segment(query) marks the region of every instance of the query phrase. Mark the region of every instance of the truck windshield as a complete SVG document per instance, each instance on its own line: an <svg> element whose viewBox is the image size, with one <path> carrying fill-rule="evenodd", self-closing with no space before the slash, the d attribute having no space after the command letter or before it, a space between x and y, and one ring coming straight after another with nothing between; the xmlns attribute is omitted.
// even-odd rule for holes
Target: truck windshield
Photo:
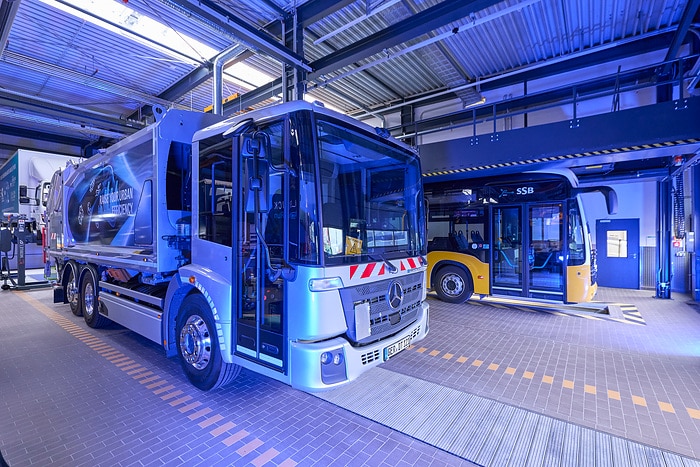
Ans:
<svg viewBox="0 0 700 467"><path fill-rule="evenodd" d="M317 123L321 191L323 251L326 265L342 264L372 260L379 261L410 255L424 254L424 214L420 167L417 155L374 135L351 129L319 116Z"/></svg>

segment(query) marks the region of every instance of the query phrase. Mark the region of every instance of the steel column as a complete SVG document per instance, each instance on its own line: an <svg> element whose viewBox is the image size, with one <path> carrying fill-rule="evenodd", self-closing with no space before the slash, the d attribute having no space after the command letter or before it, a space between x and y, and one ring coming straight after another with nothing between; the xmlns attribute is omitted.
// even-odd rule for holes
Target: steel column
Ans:
<svg viewBox="0 0 700 467"><path fill-rule="evenodd" d="M671 299L672 260L671 251L672 231L672 185L670 177L667 178L657 183L657 263L656 286L656 298Z"/></svg>

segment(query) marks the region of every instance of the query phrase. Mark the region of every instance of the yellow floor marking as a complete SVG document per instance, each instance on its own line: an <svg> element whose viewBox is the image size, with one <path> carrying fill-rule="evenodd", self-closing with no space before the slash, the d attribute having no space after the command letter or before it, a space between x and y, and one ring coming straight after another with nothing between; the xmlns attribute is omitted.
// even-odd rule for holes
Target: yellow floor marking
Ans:
<svg viewBox="0 0 700 467"><path fill-rule="evenodd" d="M263 444L262 440L256 438L240 448L235 452L242 457L248 454L253 451L259 447Z"/></svg>
<svg viewBox="0 0 700 467"><path fill-rule="evenodd" d="M181 395L183 394L183 391L179 390L177 390L160 397L162 398L161 399L165 401Z"/></svg>
<svg viewBox="0 0 700 467"><path fill-rule="evenodd" d="M146 388L150 390L168 383L166 380L162 379L158 381L156 381L146 386Z"/></svg>
<svg viewBox="0 0 700 467"><path fill-rule="evenodd" d="M647 407L647 403L645 398L638 396L632 395L632 400L635 405L639 405L642 406Z"/></svg>
<svg viewBox="0 0 700 467"><path fill-rule="evenodd" d="M178 409L181 413L184 413L194 409L202 405L202 402L196 401L189 404Z"/></svg>
<svg viewBox="0 0 700 467"><path fill-rule="evenodd" d="M157 395L168 391L175 388L175 386L171 384L169 385L158 389L153 391L154 394Z"/></svg>
<svg viewBox="0 0 700 467"><path fill-rule="evenodd" d="M170 406L175 407L182 404L192 400L192 397L187 395L183 396L183 397L170 402Z"/></svg>
<svg viewBox="0 0 700 467"><path fill-rule="evenodd" d="M194 413L189 415L188 418L193 421L194 420L198 418L200 418L206 415L211 412L213 412L211 408L206 407L206 408L200 410Z"/></svg>
<svg viewBox="0 0 700 467"><path fill-rule="evenodd" d="M256 467L260 467L266 464L279 454L279 451L273 448L271 448L250 462Z"/></svg>
<svg viewBox="0 0 700 467"><path fill-rule="evenodd" d="M438 350L434 350L430 352L429 355L434 357L435 356L439 355L440 353L440 351Z"/></svg>
<svg viewBox="0 0 700 467"><path fill-rule="evenodd" d="M675 413L675 409L673 408L672 404L665 402L663 402L659 401L658 404L661 410L665 412L674 413Z"/></svg>
<svg viewBox="0 0 700 467"><path fill-rule="evenodd" d="M494 371L498 370L499 366L498 364L492 363L487 367L490 370Z"/></svg>
<svg viewBox="0 0 700 467"><path fill-rule="evenodd" d="M159 380L162 378L158 375L153 375L153 376L143 379L140 381L138 382L141 384L145 384L150 383L157 380Z"/></svg>
<svg viewBox="0 0 700 467"><path fill-rule="evenodd" d="M619 392L617 391L611 390L607 390L608 398L620 401L621 400L621 396Z"/></svg>
<svg viewBox="0 0 700 467"><path fill-rule="evenodd" d="M452 358L454 355L455 354L447 353L445 354L444 354L442 358L448 360L452 359Z"/></svg>
<svg viewBox="0 0 700 467"><path fill-rule="evenodd" d="M457 359L457 363L465 363L468 359L467 357L461 356Z"/></svg>
<svg viewBox="0 0 700 467"><path fill-rule="evenodd" d="M516 371L516 369L511 367L507 367L505 371L505 374L512 375L514 375Z"/></svg>
<svg viewBox="0 0 700 467"><path fill-rule="evenodd" d="M524 371L523 378L529 379L533 379L534 377L534 372L526 371Z"/></svg>
<svg viewBox="0 0 700 467"><path fill-rule="evenodd" d="M150 371L147 371L143 372L137 373L132 376L132 378L136 380L148 377L154 375L154 373Z"/></svg>
<svg viewBox="0 0 700 467"><path fill-rule="evenodd" d="M574 381L564 379L562 384L564 388L571 389L573 390L574 388Z"/></svg>
<svg viewBox="0 0 700 467"><path fill-rule="evenodd" d="M584 385L584 391L585 393L594 394L594 396L597 392L597 390L595 386L589 385L585 384L587 385Z"/></svg>
<svg viewBox="0 0 700 467"><path fill-rule="evenodd" d="M700 420L700 410L690 408L686 408L686 409L689 414L691 418L698 419Z"/></svg>
<svg viewBox="0 0 700 467"><path fill-rule="evenodd" d="M205 428L223 419L224 418L221 414L216 414L206 419L198 424L201 428Z"/></svg>
<svg viewBox="0 0 700 467"><path fill-rule="evenodd" d="M553 384L553 378L552 376L544 375L542 378L542 382L548 384Z"/></svg>
<svg viewBox="0 0 700 467"><path fill-rule="evenodd" d="M472 364L472 366L480 367L483 363L483 361L479 360L475 360Z"/></svg>
<svg viewBox="0 0 700 467"><path fill-rule="evenodd" d="M248 432L244 430L240 430L240 431L234 434L223 440L223 442L226 446L230 446L241 439L245 438L249 434Z"/></svg>
<svg viewBox="0 0 700 467"><path fill-rule="evenodd" d="M221 425L214 429L210 431L210 434L215 437L220 435L232 428L236 426L234 422L229 421L222 425Z"/></svg>
<svg viewBox="0 0 700 467"><path fill-rule="evenodd" d="M417 350L418 353L423 353L428 350L426 349L428 348L422 347Z"/></svg>

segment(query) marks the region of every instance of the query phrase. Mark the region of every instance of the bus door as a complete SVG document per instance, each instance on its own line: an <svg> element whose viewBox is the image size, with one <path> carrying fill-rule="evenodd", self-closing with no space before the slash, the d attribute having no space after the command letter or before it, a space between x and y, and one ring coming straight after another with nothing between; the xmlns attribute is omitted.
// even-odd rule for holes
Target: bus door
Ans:
<svg viewBox="0 0 700 467"><path fill-rule="evenodd" d="M492 261L492 293L508 295L523 295L524 291L523 272L523 235L522 206L503 207L493 207L492 214L492 244L494 245Z"/></svg>
<svg viewBox="0 0 700 467"><path fill-rule="evenodd" d="M561 301L566 301L564 294L564 279L565 275L564 258L568 256L564 250L567 246L565 240L566 214L563 201L552 203L534 203L527 206L528 216L528 273L528 296L533 297Z"/></svg>
<svg viewBox="0 0 700 467"><path fill-rule="evenodd" d="M237 278L239 282L236 295L233 299L237 306L236 335L235 351L238 355L279 371L284 371L286 367L284 280L279 273L284 257L286 203L284 197L283 174L274 170L270 162L274 160L274 153L283 151L276 128L273 124L266 130L271 142L267 149L271 154L253 164L250 158L238 172L238 183L242 190L240 222L237 227L238 240Z"/></svg>
<svg viewBox="0 0 700 467"><path fill-rule="evenodd" d="M492 293L497 294L558 300L563 300L564 280L564 269L561 264L564 257L564 214L563 203L527 203L522 205L492 207L492 241L494 248L492 262Z"/></svg>

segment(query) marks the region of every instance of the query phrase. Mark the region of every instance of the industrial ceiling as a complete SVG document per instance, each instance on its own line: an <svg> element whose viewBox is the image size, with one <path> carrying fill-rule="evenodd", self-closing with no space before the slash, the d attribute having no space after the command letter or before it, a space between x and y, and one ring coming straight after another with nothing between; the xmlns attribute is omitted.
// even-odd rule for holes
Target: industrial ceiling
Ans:
<svg viewBox="0 0 700 467"><path fill-rule="evenodd" d="M301 1L261 0L0 0L0 149L15 147L55 148L83 152L110 144L150 123L150 108L155 105L203 111L213 105L212 77L216 56L226 52L223 98L230 97L222 109L226 116L286 99L302 98L319 101L357 118L380 118L420 106L459 101L464 107L482 103L482 92L540 77L562 75L579 69L655 52L669 60L698 52L699 0L365 0L349 1L317 0ZM410 113L392 132L401 135L418 117Z"/></svg>

